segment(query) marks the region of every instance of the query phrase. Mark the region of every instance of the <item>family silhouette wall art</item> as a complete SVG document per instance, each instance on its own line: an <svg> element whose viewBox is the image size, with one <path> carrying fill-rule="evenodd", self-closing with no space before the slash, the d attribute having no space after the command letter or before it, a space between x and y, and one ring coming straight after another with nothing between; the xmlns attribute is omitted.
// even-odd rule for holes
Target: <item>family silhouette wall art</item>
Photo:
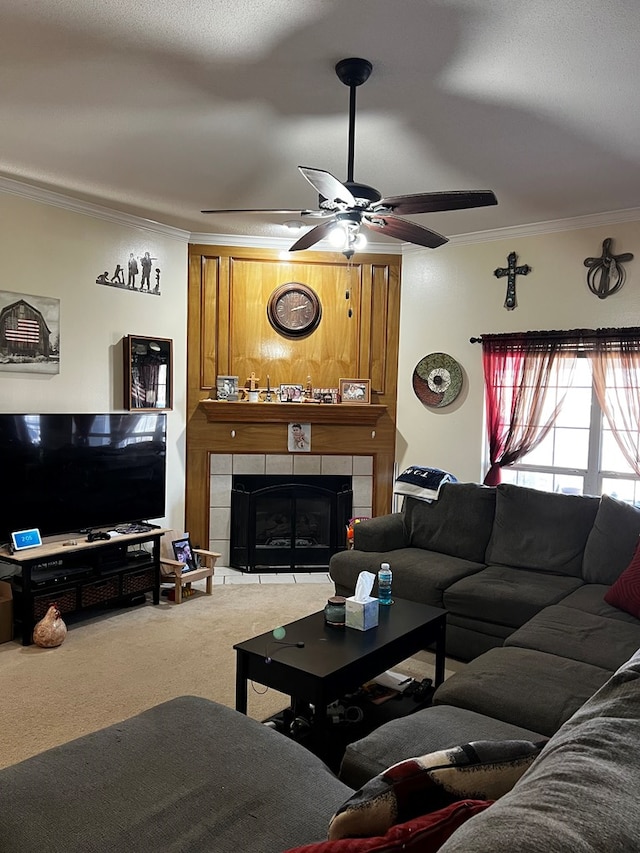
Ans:
<svg viewBox="0 0 640 853"><path fill-rule="evenodd" d="M97 276L96 283L98 284L160 296L161 292L160 286L161 270L159 266L154 266L154 262L158 262L158 258L152 256L148 250L138 256L131 251L125 265L116 262L111 273L107 270Z"/></svg>

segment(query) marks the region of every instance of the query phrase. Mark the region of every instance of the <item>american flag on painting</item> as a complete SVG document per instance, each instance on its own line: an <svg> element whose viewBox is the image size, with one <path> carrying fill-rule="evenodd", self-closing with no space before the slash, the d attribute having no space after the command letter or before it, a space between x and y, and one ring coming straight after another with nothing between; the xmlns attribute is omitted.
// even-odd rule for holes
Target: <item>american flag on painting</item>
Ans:
<svg viewBox="0 0 640 853"><path fill-rule="evenodd" d="M60 349L60 300L50 297L17 293L0 290L0 371L20 371L34 373L59 373Z"/></svg>
<svg viewBox="0 0 640 853"><path fill-rule="evenodd" d="M5 333L7 340L15 343L23 343L38 344L40 336L39 325L36 319L15 319L10 321L5 329Z"/></svg>

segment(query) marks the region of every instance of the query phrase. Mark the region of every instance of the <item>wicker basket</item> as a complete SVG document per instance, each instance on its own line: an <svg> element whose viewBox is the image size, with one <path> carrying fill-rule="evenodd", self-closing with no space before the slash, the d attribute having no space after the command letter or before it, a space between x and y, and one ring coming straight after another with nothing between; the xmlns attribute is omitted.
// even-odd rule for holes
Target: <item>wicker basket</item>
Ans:
<svg viewBox="0 0 640 853"><path fill-rule="evenodd" d="M122 594L125 595L146 591L153 590L155 583L155 572L153 568L149 568L136 573L127 574L122 577Z"/></svg>
<svg viewBox="0 0 640 853"><path fill-rule="evenodd" d="M114 599L118 597L118 578L114 577L83 586L80 591L81 607L87 607Z"/></svg>
<svg viewBox="0 0 640 853"><path fill-rule="evenodd" d="M33 602L33 617L35 621L39 621L44 616L51 605L55 604L61 613L68 613L76 610L76 589L69 589L56 594L50 593L46 595L34 597Z"/></svg>

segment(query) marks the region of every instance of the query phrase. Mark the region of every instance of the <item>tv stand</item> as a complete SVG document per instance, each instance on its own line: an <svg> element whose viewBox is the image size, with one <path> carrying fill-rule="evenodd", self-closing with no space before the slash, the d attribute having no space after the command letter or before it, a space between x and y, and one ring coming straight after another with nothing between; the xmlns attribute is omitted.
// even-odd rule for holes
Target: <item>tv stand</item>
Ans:
<svg viewBox="0 0 640 853"><path fill-rule="evenodd" d="M0 549L0 560L16 565L22 570L11 579L14 607L14 634L21 633L23 646L31 644L34 625L45 615L51 604L55 603L63 616L106 604L124 603L146 592L152 592L154 605L160 601L160 537L167 531L162 528L154 528L144 532L117 535L108 540L99 540L89 543L80 538L71 546L68 536L44 539L42 546L12 554L5 548ZM148 543L152 545L151 553L140 547Z"/></svg>

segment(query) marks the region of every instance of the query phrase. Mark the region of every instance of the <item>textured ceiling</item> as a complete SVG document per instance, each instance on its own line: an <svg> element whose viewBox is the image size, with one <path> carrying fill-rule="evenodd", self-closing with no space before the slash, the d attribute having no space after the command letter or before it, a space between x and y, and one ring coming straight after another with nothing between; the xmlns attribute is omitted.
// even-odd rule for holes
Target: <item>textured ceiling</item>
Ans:
<svg viewBox="0 0 640 853"><path fill-rule="evenodd" d="M192 232L284 237L286 217L201 216L201 207L313 207L318 200L295 166L315 166L346 178L348 91L335 77L334 63L347 56L364 56L374 64L370 80L357 90L355 180L375 186L385 195L456 189L493 189L499 201L498 207L411 217L422 225L450 235L640 207L640 111L636 106L640 73L640 6L636 0L267 0L110 0L0 0L0 174Z"/></svg>

